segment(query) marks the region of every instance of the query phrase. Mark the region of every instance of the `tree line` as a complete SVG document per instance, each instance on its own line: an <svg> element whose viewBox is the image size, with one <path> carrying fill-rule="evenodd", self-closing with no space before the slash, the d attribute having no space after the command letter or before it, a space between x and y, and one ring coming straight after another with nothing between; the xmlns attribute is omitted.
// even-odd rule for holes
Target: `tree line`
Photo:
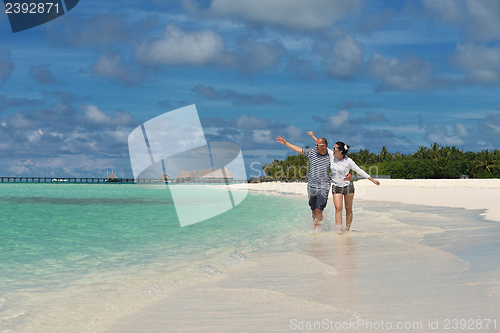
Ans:
<svg viewBox="0 0 500 333"><path fill-rule="evenodd" d="M430 147L420 146L413 154L390 153L384 145L379 154L371 152L367 149L362 149L358 152L354 152L347 154L360 167L372 175L389 175L393 178L400 179L422 178L429 179L459 178L464 175L470 178L500 178L500 151L496 149L477 152L461 150L455 147L444 146L434 143ZM266 179L281 180L306 180L309 172L308 160L301 154L289 156L283 160L276 159L272 162L263 164L262 168L265 174Z"/></svg>

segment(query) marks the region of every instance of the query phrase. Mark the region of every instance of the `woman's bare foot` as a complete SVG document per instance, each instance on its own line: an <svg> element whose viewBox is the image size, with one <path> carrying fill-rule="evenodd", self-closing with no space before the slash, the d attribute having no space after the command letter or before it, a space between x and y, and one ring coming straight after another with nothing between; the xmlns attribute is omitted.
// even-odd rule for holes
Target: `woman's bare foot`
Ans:
<svg viewBox="0 0 500 333"><path fill-rule="evenodd" d="M342 225L340 224L336 224L335 226L335 230L337 234L341 235L342 233Z"/></svg>

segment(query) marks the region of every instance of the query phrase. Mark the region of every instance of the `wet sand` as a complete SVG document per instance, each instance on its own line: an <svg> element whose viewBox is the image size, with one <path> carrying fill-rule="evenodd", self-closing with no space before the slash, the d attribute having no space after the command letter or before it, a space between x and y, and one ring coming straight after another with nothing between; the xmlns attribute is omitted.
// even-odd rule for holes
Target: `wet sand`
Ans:
<svg viewBox="0 0 500 333"><path fill-rule="evenodd" d="M412 180L394 179L380 179L381 186L374 185L371 181L363 179L355 182L356 193L355 200L368 200L398 202L409 204L415 204L433 206L456 207L470 209L485 209L484 216L489 219L500 222L500 205L496 204L500 201L500 179L448 179L430 180L416 179ZM231 185L231 187L237 189L247 185L249 190L259 194L280 195L307 195L307 185L303 183L292 183L271 182L257 184Z"/></svg>
<svg viewBox="0 0 500 333"><path fill-rule="evenodd" d="M352 230L339 236L329 230L333 222L333 205L331 199L325 211L325 222L322 234L312 236L307 231L286 242L247 253L239 268L230 270L220 269L222 273L186 287L176 289L161 299L113 323L105 332L274 332L297 331L401 331L414 330L422 332L477 329L494 332L500 329L500 269L500 217L496 203L500 197L500 180L478 181L474 180L426 181L381 180L382 184L379 188L366 181L357 182ZM308 206L304 195L305 184L249 184L252 195L296 194L289 197L300 205Z"/></svg>

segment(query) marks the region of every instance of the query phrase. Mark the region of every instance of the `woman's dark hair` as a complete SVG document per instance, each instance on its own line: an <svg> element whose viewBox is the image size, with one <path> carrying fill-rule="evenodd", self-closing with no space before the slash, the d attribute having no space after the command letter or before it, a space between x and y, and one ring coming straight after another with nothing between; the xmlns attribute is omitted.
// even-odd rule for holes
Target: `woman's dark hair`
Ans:
<svg viewBox="0 0 500 333"><path fill-rule="evenodd" d="M347 154L350 147L351 146L347 145L343 142L338 141L336 144L338 148L342 153L343 157L344 156Z"/></svg>

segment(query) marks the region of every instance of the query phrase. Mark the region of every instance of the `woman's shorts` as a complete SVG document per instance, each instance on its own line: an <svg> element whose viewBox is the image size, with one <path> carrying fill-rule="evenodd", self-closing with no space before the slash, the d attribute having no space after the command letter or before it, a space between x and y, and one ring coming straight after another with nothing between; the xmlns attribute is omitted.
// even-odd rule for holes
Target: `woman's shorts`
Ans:
<svg viewBox="0 0 500 333"><path fill-rule="evenodd" d="M332 193L333 195L338 194L347 195L356 193L355 192L355 190L353 182L350 182L350 184L344 187L340 187L333 185L332 188Z"/></svg>

